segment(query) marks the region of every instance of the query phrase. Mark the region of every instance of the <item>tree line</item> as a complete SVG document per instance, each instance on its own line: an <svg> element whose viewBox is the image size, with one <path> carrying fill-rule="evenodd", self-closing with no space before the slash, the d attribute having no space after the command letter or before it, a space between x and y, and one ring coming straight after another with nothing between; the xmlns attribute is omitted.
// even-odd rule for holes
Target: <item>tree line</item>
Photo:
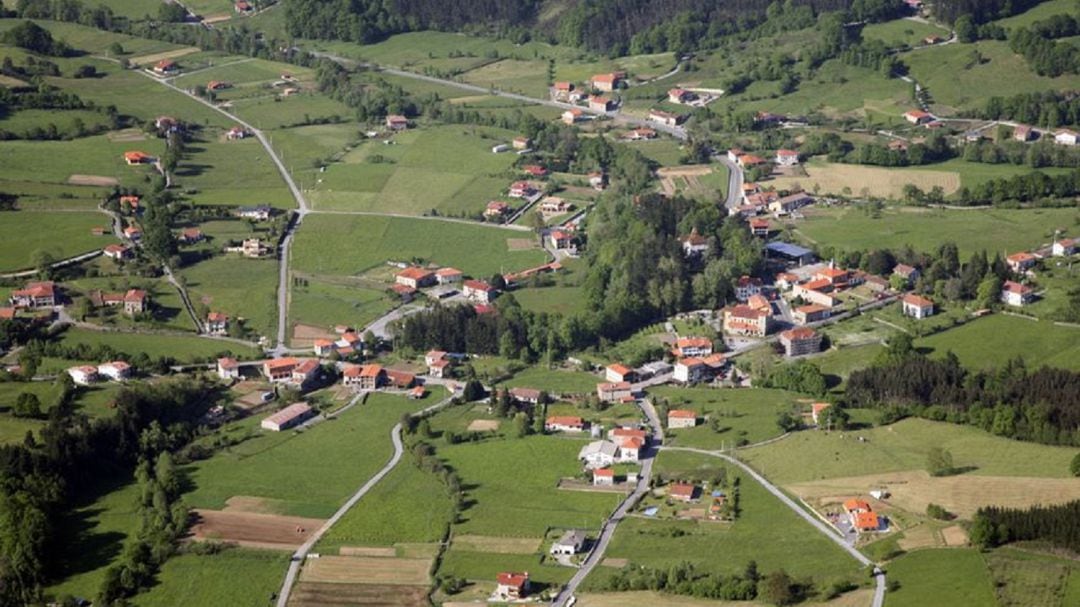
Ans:
<svg viewBox="0 0 1080 607"><path fill-rule="evenodd" d="M975 514L969 537L974 544L983 548L989 548L1012 542L1023 541L1034 541L1045 542L1054 547L1068 550L1074 553L1080 553L1080 500L1074 500L1061 504L1048 506L1038 505L1027 508L1010 508L994 506L980 508Z"/></svg>

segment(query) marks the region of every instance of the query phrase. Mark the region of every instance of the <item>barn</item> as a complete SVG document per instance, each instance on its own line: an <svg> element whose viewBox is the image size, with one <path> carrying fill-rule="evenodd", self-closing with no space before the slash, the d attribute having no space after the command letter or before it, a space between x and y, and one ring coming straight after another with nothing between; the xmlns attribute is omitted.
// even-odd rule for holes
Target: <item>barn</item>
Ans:
<svg viewBox="0 0 1080 607"><path fill-rule="evenodd" d="M305 403L295 403L263 419L260 426L264 429L277 432L291 428L305 421L314 415L314 411L310 406Z"/></svg>

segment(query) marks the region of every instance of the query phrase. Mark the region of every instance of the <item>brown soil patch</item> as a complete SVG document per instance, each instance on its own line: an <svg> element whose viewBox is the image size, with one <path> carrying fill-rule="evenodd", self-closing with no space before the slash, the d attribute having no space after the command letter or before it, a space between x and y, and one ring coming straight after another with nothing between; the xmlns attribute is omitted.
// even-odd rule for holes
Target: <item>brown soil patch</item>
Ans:
<svg viewBox="0 0 1080 607"><path fill-rule="evenodd" d="M657 175L662 178L679 176L683 177L692 176L700 176L712 173L712 168L707 165L685 165L687 166L663 167L657 170Z"/></svg>
<svg viewBox="0 0 1080 607"><path fill-rule="evenodd" d="M458 550L502 554L520 554L524 555L533 554L539 551L543 538L521 538L469 535L454 536L453 543L454 548Z"/></svg>
<svg viewBox="0 0 1080 607"><path fill-rule="evenodd" d="M130 62L135 65L145 65L154 64L164 59L176 59L183 56L198 52L201 50L197 47L186 47L178 49L152 54L145 55L131 58Z"/></svg>
<svg viewBox="0 0 1080 607"><path fill-rule="evenodd" d="M320 519L220 510L194 510L198 521L191 527L190 535L196 540L216 540L251 547L286 550L292 550L298 547L312 535L325 521Z"/></svg>
<svg viewBox="0 0 1080 607"><path fill-rule="evenodd" d="M765 605L765 603L740 601L736 602L709 600L644 591L628 592L598 593L579 594L575 607L623 607L627 605L661 605L673 607L756 607ZM873 589L861 589L846 593L830 601L800 603L805 607L864 607L872 602Z"/></svg>
<svg viewBox="0 0 1080 607"><path fill-rule="evenodd" d="M16 78L5 75L0 74L0 86L7 88L17 88L24 87L28 86L28 83Z"/></svg>
<svg viewBox="0 0 1080 607"><path fill-rule="evenodd" d="M77 174L73 174L68 177L67 183L72 185L87 186L111 186L118 185L119 181L113 177L89 175Z"/></svg>
<svg viewBox="0 0 1080 607"><path fill-rule="evenodd" d="M899 547L906 551L910 551L916 549L934 547L939 545L939 540L933 529L929 525L923 524L904 530L904 536L897 541Z"/></svg>
<svg viewBox="0 0 1080 607"><path fill-rule="evenodd" d="M955 172L924 170L902 170L843 164L827 164L825 165L804 165L807 176L789 177L780 177L768 182L779 190L789 190L798 185L808 190L817 184L823 194L842 194L845 187L856 195L861 195L863 188L867 189L870 195L887 198L901 198L903 186L911 182L924 190L929 190L936 186L941 186L946 194L951 194L960 188L960 175Z"/></svg>
<svg viewBox="0 0 1080 607"><path fill-rule="evenodd" d="M594 486L591 482L568 478L564 478L559 481L557 488L562 490L605 493L625 493L631 490L632 487L627 483L618 483L613 486Z"/></svg>
<svg viewBox="0 0 1080 607"><path fill-rule="evenodd" d="M325 328L316 326L299 323L293 325L293 334L292 343L293 347L308 347L312 346L315 339L327 339L336 340L338 336Z"/></svg>
<svg viewBox="0 0 1080 607"><path fill-rule="evenodd" d="M508 250L513 251L528 250L540 248L540 246L535 238L520 238L522 239L509 238L507 241Z"/></svg>
<svg viewBox="0 0 1080 607"><path fill-rule="evenodd" d="M206 24L212 24L230 20L232 18L232 14L224 13L222 14L218 14L207 16L202 19L202 22Z"/></svg>
<svg viewBox="0 0 1080 607"><path fill-rule="evenodd" d="M374 557L322 556L306 560L299 579L304 582L403 585L421 585L429 583L429 573L432 563L432 559L407 559Z"/></svg>
<svg viewBox="0 0 1080 607"><path fill-rule="evenodd" d="M498 429L500 425L499 420L486 420L479 419L471 421L467 429L469 432L478 432L493 431Z"/></svg>
<svg viewBox="0 0 1080 607"><path fill-rule="evenodd" d="M955 525L941 529L941 534L944 541L947 546L964 546L968 544L969 538L967 533L962 527Z"/></svg>
<svg viewBox="0 0 1080 607"><path fill-rule="evenodd" d="M865 495L869 490L879 487L887 488L892 495L886 503L913 513L924 514L929 503L936 503L963 518L970 518L979 507L989 505L1017 508L1024 508L1039 504L1057 504L1080 498L1080 484L1073 479L1059 478L1041 478L964 475L948 477L932 477L924 471L908 471L841 478L793 484L786 488L806 499L818 499L830 496L842 496Z"/></svg>
<svg viewBox="0 0 1080 607"><path fill-rule="evenodd" d="M397 556L397 552L395 548L389 547L362 547L344 546L339 549L339 554L343 556L358 557L370 557L393 558Z"/></svg>
<svg viewBox="0 0 1080 607"><path fill-rule="evenodd" d="M133 142L146 140L146 135L137 129L122 129L124 130L112 131L106 134L109 141L114 142Z"/></svg>
<svg viewBox="0 0 1080 607"><path fill-rule="evenodd" d="M602 567L619 568L625 567L629 562L629 559L623 558L605 558L600 564Z"/></svg>
<svg viewBox="0 0 1080 607"><path fill-rule="evenodd" d="M427 599L428 585L418 586L333 583L300 582L294 587L288 603L290 607L334 607L344 605L376 605L382 607L426 607L430 604Z"/></svg>

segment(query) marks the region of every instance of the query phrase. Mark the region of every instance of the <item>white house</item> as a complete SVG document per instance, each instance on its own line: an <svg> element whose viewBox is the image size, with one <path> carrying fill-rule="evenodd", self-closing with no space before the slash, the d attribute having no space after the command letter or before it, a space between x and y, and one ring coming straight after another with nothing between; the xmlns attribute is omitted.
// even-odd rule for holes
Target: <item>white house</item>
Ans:
<svg viewBox="0 0 1080 607"><path fill-rule="evenodd" d="M1052 254L1057 257L1070 256L1074 254L1076 250L1076 241L1072 239L1063 239L1054 242L1052 246Z"/></svg>
<svg viewBox="0 0 1080 607"><path fill-rule="evenodd" d="M217 360L217 372L219 377L224 380L237 379L240 377L240 370L238 362L232 358L224 357Z"/></svg>
<svg viewBox="0 0 1080 607"><path fill-rule="evenodd" d="M1032 302L1035 293L1031 287L1012 281L1005 281L1002 287L1001 296L1001 301L1007 305L1020 307Z"/></svg>
<svg viewBox="0 0 1080 607"><path fill-rule="evenodd" d="M1063 145L1073 146L1077 145L1079 135L1076 131L1068 130L1062 130L1055 133L1054 140L1056 144Z"/></svg>
<svg viewBox="0 0 1080 607"><path fill-rule="evenodd" d="M75 384L84 386L89 385L95 382L97 378L97 368L93 366L80 366L76 367L68 368L67 372L71 377Z"/></svg>
<svg viewBox="0 0 1080 607"><path fill-rule="evenodd" d="M624 365L617 363L615 363L607 366L605 375L608 382L613 382L615 383L633 380L634 371L630 368Z"/></svg>
<svg viewBox="0 0 1080 607"><path fill-rule="evenodd" d="M553 555L571 556L582 551L586 542L586 535L583 530L567 530L552 546L549 553Z"/></svg>
<svg viewBox="0 0 1080 607"><path fill-rule="evenodd" d="M121 361L112 361L98 366L97 371L100 376L107 377L114 381L123 381L131 377L131 367L127 362Z"/></svg>
<svg viewBox="0 0 1080 607"><path fill-rule="evenodd" d="M548 416L545 421L545 431L552 432L582 432L585 428L585 422L581 417L573 416Z"/></svg>
<svg viewBox="0 0 1080 607"><path fill-rule="evenodd" d="M788 167L799 165L799 154L797 151L785 149L777 150L775 161L777 165Z"/></svg>
<svg viewBox="0 0 1080 607"><path fill-rule="evenodd" d="M903 315L918 319L922 319L930 316L934 314L934 302L924 297L914 294L907 294L902 299L902 309Z"/></svg>
<svg viewBox="0 0 1080 607"><path fill-rule="evenodd" d="M615 463L620 448L614 443L606 440L592 441L587 445L581 448L578 455L578 459L583 461L588 469L592 469L608 467Z"/></svg>
<svg viewBox="0 0 1080 607"><path fill-rule="evenodd" d="M691 410L675 409L668 412L668 427L672 429L681 428L691 428L695 426L697 422L697 413Z"/></svg>

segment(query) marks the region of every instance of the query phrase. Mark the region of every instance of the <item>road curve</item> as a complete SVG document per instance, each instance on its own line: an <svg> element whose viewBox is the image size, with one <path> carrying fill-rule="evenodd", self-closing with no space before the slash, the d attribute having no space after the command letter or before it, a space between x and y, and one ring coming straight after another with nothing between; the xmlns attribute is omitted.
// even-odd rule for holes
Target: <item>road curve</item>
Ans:
<svg viewBox="0 0 1080 607"><path fill-rule="evenodd" d="M872 607L882 607L884 602L885 586L885 576L884 572L876 568L875 563L846 542L828 526L820 520L802 508L782 491L755 470L741 460L720 452L686 447L661 447L661 450L689 452L720 458L739 467L748 474L769 492L798 515L839 546L863 566L875 566L876 587Z"/></svg>

